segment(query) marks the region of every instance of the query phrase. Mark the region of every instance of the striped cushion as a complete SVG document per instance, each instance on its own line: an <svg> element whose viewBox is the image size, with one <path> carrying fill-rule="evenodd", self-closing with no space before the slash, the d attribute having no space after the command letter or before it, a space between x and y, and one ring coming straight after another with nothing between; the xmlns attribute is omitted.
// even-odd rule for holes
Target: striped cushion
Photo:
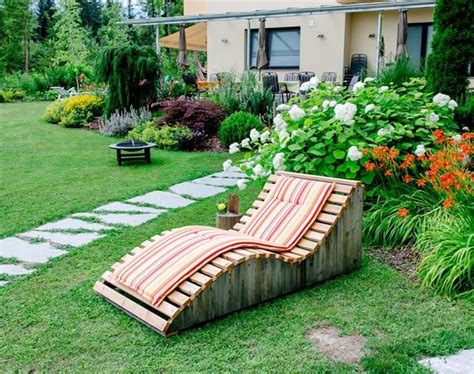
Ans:
<svg viewBox="0 0 474 374"><path fill-rule="evenodd" d="M289 250L298 242L314 221L334 188L334 184L313 181L294 177L281 176L261 206L255 214L239 232L235 232L201 226L190 226L175 230L165 235L119 266L114 270L113 275L119 283L137 292L153 305L157 305L183 281L212 260L227 251L239 248L258 248L281 252Z"/></svg>

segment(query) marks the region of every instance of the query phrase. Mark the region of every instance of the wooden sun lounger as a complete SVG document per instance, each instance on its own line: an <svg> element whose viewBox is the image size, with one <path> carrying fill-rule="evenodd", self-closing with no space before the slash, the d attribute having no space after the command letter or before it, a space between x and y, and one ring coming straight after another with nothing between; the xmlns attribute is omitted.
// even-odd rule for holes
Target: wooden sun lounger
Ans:
<svg viewBox="0 0 474 374"><path fill-rule="evenodd" d="M165 300L155 307L150 306L138 293L120 284L111 276L112 272L106 272L94 286L94 290L108 301L164 336L172 335L183 329L303 288L348 272L359 267L361 258L361 240L363 185L356 181L281 172L270 177L262 192L252 206L232 230L236 231L259 209L268 192L281 174L296 176L316 180L336 183L335 189L312 226L292 250L284 253L276 253L259 249L239 249L230 251L223 254L204 266L177 287ZM143 243L121 259L125 260L144 250L149 244L158 239L159 235ZM116 263L112 266L112 270L120 264Z"/></svg>

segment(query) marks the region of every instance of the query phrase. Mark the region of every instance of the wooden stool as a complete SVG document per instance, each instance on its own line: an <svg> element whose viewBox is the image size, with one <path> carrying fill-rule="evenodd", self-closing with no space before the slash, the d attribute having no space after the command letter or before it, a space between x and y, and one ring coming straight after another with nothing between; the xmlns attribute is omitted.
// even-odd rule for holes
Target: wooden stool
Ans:
<svg viewBox="0 0 474 374"><path fill-rule="evenodd" d="M216 226L221 229L228 230L234 227L235 224L238 223L242 215L240 214L231 213L227 212L228 213L217 213L216 216Z"/></svg>

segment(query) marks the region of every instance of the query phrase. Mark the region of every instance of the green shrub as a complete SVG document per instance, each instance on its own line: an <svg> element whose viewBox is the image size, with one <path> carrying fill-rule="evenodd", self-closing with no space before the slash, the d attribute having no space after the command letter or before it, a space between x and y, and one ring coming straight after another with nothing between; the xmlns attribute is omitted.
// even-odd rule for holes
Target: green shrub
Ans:
<svg viewBox="0 0 474 374"><path fill-rule="evenodd" d="M466 127L469 129L474 129L474 95L471 94L463 105L461 105L456 109L455 113L454 118L460 128L464 128Z"/></svg>
<svg viewBox="0 0 474 374"><path fill-rule="evenodd" d="M462 207L454 211L435 215L426 220L416 243L416 248L421 254L423 258L418 267L418 273L424 285L431 287L440 293L453 297L460 296L474 301L474 231L474 211L471 206Z"/></svg>
<svg viewBox="0 0 474 374"><path fill-rule="evenodd" d="M64 99L62 100L58 100L51 103L46 109L43 115L43 119L48 122L51 123L56 124L60 122L63 115L64 108L68 100Z"/></svg>
<svg viewBox="0 0 474 374"><path fill-rule="evenodd" d="M359 179L369 186L373 181L375 175L364 168L367 159L362 151L381 146L393 147L400 151L414 153L421 144L429 150L436 146L432 134L435 129L443 129L448 137L454 135L456 128L453 118L454 101L443 95L434 97L425 91L425 81L421 79L412 79L399 87L380 86L376 81L367 79L365 83L359 82L352 91L330 84L311 82L308 88L313 91L295 100L293 106L280 106L281 113L275 117L272 134L266 142L256 141L250 144L257 152L246 154L240 164L249 175L264 176L277 169L351 179Z"/></svg>
<svg viewBox="0 0 474 374"><path fill-rule="evenodd" d="M412 78L419 77L422 75L420 70L411 64L409 58L402 57L398 58L394 64L390 66L386 66L382 71L378 79L379 83L383 85L388 85L392 84L398 87L402 86L403 83L408 82Z"/></svg>
<svg viewBox="0 0 474 374"><path fill-rule="evenodd" d="M250 131L253 129L260 131L264 129L265 127L261 121L254 115L249 113L243 112L236 112L225 119L222 123L219 130L219 137L222 144L226 147L235 142L240 142L244 139L249 136Z"/></svg>
<svg viewBox="0 0 474 374"><path fill-rule="evenodd" d="M81 127L91 121L93 117L100 116L102 113L102 109L103 101L101 97L94 95L86 94L72 97L67 99L54 102L47 107L43 117L47 122L54 123L58 123L66 127Z"/></svg>
<svg viewBox="0 0 474 374"><path fill-rule="evenodd" d="M130 139L156 143L158 148L168 150L186 150L191 149L192 145L193 135L192 131L186 126L174 126L164 125L158 128L154 122L150 121L145 124L136 127L127 134Z"/></svg>

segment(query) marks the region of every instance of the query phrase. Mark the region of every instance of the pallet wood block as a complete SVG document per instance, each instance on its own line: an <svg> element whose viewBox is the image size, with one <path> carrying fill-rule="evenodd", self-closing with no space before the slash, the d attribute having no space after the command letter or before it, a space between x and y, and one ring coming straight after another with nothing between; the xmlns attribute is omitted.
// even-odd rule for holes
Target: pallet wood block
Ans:
<svg viewBox="0 0 474 374"><path fill-rule="evenodd" d="M334 191L311 227L291 251L280 253L255 248L237 249L223 254L202 267L184 281L156 307L147 305L146 300L137 293L114 280L110 272L104 273L101 280L95 284L94 289L99 295L164 336L170 336L181 330L227 314L315 284L360 267L361 251L362 205L364 188L361 182L284 172L280 172L270 177L253 205L231 230L238 231L261 206L268 193L280 176L284 174L302 178L336 183ZM157 235L142 243L120 261L124 261L153 245L161 235ZM120 263L115 263L113 269Z"/></svg>

